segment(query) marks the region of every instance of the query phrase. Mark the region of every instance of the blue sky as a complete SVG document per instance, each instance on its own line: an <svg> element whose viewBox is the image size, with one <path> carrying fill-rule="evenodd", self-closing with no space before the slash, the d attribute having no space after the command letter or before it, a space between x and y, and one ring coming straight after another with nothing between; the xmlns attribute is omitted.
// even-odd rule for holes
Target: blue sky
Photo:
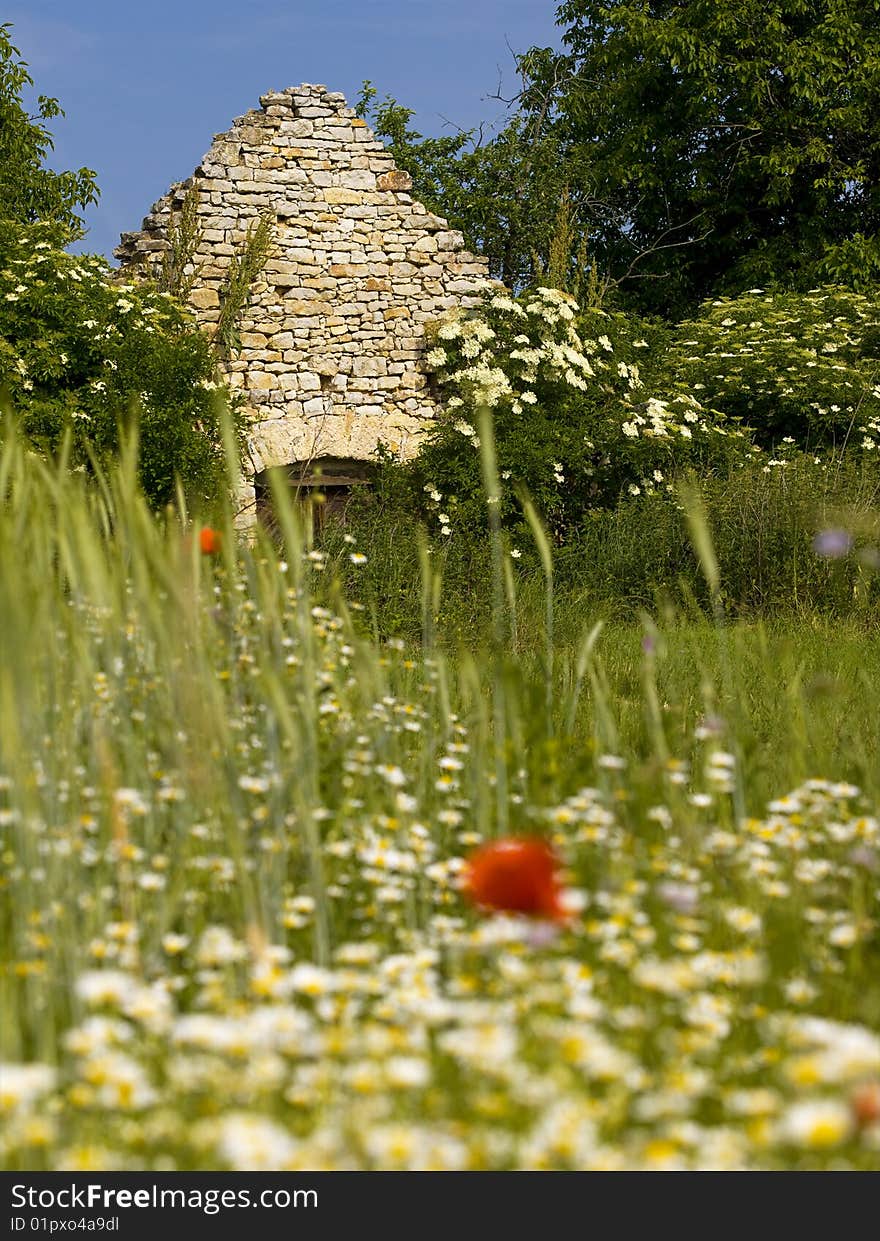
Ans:
<svg viewBox="0 0 880 1241"><path fill-rule="evenodd" d="M50 124L56 139L53 167L96 169L102 196L86 216L89 232L81 248L110 255L121 231L133 229L169 184L190 174L210 145L213 133L227 129L232 119L258 104L260 93L304 82L323 83L354 101L364 78L415 111L414 125L427 135L444 133L444 119L464 128L500 119L504 107L488 97L502 81L504 95L516 89L511 51L560 43L553 17L558 0L289 0L284 4L261 0L13 0L2 19L13 23L12 39L28 63L38 92L58 97L67 115Z"/></svg>

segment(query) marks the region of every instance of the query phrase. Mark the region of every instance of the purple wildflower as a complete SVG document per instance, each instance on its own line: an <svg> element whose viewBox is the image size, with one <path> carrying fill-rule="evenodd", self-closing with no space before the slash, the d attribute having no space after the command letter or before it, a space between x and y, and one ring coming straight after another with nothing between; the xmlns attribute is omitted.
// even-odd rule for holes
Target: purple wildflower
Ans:
<svg viewBox="0 0 880 1241"><path fill-rule="evenodd" d="M828 528L817 533L813 540L812 546L817 555L831 559L837 559L847 556L853 545L852 536L845 530L841 528Z"/></svg>

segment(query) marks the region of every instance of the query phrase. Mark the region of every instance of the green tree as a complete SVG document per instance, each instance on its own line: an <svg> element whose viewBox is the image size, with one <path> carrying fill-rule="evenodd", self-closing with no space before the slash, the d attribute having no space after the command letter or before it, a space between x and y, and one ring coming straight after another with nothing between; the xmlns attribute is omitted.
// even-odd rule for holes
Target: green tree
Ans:
<svg viewBox="0 0 880 1241"><path fill-rule="evenodd" d="M408 127L412 113L392 99L377 107L369 83L361 102L402 167L412 173L415 193L454 224L488 259L493 273L515 288L560 270L558 221L562 220L571 245L567 269L577 285L585 236L589 241L588 278L626 309L673 318L691 314L709 296L735 296L752 288L805 291L819 284L839 284L867 293L880 277L880 0L565 0L556 11L565 49L533 48L515 60L521 84L502 129L487 137L479 131L426 140ZM559 213L567 191L569 219Z"/></svg>
<svg viewBox="0 0 880 1241"><path fill-rule="evenodd" d="M519 101L525 117L548 113L575 202L591 223L591 238L609 275L637 309L673 315L715 293L736 294L750 287L805 289L824 281L865 289L880 277L880 0L567 0L556 10L567 52L562 57L541 49L530 55L532 74Z"/></svg>
<svg viewBox="0 0 880 1241"><path fill-rule="evenodd" d="M54 172L45 166L45 160L54 145L45 121L64 114L56 99L42 95L38 97L36 115L31 115L24 106L23 91L34 84L19 51L10 40L11 24L0 24L0 217L25 223L41 220L51 220L62 224L73 238L83 234L82 220L77 212L97 200L98 194L94 171L84 168L74 171Z"/></svg>

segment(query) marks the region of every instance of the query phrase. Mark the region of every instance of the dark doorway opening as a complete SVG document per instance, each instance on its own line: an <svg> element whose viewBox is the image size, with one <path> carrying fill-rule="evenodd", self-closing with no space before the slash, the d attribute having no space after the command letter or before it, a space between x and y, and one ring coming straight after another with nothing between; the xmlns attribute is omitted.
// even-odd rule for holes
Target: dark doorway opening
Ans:
<svg viewBox="0 0 880 1241"><path fill-rule="evenodd" d="M254 481L257 516L263 525L270 529L276 528L270 474L281 474L300 509L306 529L313 541L317 541L329 521L344 525L346 512L354 489L369 486L371 479L371 466L368 462L338 457L321 457L268 470L256 475Z"/></svg>

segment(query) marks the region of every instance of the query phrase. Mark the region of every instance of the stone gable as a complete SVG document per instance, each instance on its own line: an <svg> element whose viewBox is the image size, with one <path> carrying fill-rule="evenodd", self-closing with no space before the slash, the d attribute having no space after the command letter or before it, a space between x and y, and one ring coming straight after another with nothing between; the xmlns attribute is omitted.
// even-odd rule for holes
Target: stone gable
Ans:
<svg viewBox="0 0 880 1241"><path fill-rule="evenodd" d="M462 236L411 198L409 175L397 169L390 153L338 93L306 84L262 96L261 109L236 119L228 133L219 134L191 179L174 186L153 208L139 232L124 234L116 253L123 267L152 272L161 261L168 225L178 214L189 186L197 186L201 239L194 259L198 275L189 299L198 319L208 331L218 321L222 286L230 261L252 222L267 213L275 231L271 255L240 320L241 349L225 367L231 385L245 393L251 427L249 472L256 474L272 466L305 463L324 456L368 460L380 440L405 456L414 453L420 433L438 411L421 365L425 325L453 307L473 305L491 283L486 262L465 250Z"/></svg>

